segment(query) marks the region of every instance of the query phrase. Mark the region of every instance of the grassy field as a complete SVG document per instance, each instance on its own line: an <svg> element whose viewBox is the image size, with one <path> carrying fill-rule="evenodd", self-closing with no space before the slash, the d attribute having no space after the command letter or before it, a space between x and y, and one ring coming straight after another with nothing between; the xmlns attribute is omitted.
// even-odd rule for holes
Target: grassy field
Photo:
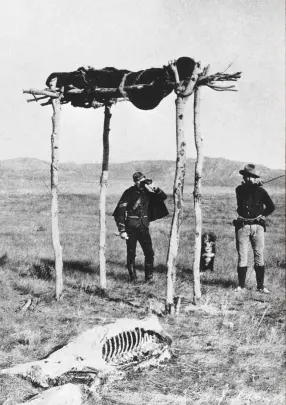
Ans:
<svg viewBox="0 0 286 405"><path fill-rule="evenodd" d="M111 382L102 392L102 405L121 405L125 404L204 405L285 404L284 341L285 323L285 198L283 193L272 194L277 209L269 219L266 237L266 285L271 291L270 297L257 293L251 254L247 282L248 290L244 295L233 293L237 282L236 267L236 254L232 221L235 216L236 205L233 191L221 189L215 193L208 189L203 198L203 229L214 231L218 236L215 272L201 274L202 296L200 306L192 307L192 262L194 239L194 217L193 202L187 192L177 265L178 272L177 293L183 296L183 305L178 316L161 318L162 325L173 338L173 356L168 365L129 375L125 380ZM64 295L60 302L54 300L53 250L51 240L50 198L47 194L5 194L1 196L0 267L0 283L1 287L0 306L1 326L0 335L0 367L41 358L67 339L96 324L103 324L122 317L141 317L148 313L148 303L152 297L164 303L166 287L166 258L171 220L170 216L151 225L156 261L155 285L144 285L143 255L138 247L137 259L140 281L135 285L128 282L125 264L126 251L124 242L115 235L116 228L111 215L119 196L109 195L107 203L107 260L108 296L102 297L99 293L98 245L99 241L98 214L98 196L85 194L61 194L60 199L60 225L64 259ZM38 390L23 382L2 376L0 380L0 405L11 395L21 398ZM23 315L16 310L31 296L39 298L37 305ZM172 199L170 195L167 204L172 213ZM129 306L126 301L137 301L137 306Z"/></svg>

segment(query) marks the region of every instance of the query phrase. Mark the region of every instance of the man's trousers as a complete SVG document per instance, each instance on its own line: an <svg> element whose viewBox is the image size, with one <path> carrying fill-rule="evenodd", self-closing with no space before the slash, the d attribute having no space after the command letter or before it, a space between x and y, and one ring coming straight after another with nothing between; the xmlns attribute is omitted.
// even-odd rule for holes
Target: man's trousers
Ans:
<svg viewBox="0 0 286 405"><path fill-rule="evenodd" d="M246 267L248 263L248 256L249 242L250 242L253 250L254 256L254 262L255 266L264 266L264 230L263 226L256 224L251 225L245 225L241 228L236 231L236 246L238 254L238 267Z"/></svg>
<svg viewBox="0 0 286 405"><path fill-rule="evenodd" d="M142 224L138 228L132 227L127 227L126 230L129 239L126 240L127 250L127 264L134 261L136 256L136 249L137 241L139 242L143 251L145 258L145 264L153 264L154 260L154 254L151 237L149 231L149 229Z"/></svg>

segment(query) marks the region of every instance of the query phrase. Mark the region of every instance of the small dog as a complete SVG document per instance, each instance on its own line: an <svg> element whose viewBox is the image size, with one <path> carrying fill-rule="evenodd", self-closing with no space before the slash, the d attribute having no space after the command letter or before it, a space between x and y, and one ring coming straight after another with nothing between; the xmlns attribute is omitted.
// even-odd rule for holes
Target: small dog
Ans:
<svg viewBox="0 0 286 405"><path fill-rule="evenodd" d="M205 271L207 270L214 271L214 261L216 253L216 235L212 232L205 232L202 236L201 250L200 267L200 271Z"/></svg>

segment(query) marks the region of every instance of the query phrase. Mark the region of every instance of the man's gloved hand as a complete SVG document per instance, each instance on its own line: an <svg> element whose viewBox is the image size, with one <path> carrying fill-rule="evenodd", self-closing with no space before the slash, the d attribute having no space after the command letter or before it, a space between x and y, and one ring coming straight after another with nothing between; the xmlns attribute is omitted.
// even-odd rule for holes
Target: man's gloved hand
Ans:
<svg viewBox="0 0 286 405"><path fill-rule="evenodd" d="M125 232L121 232L120 235L121 238L126 240L129 239L128 236L129 235Z"/></svg>
<svg viewBox="0 0 286 405"><path fill-rule="evenodd" d="M151 184L145 184L145 188L150 192L154 193L158 188L155 184L155 183L152 182Z"/></svg>

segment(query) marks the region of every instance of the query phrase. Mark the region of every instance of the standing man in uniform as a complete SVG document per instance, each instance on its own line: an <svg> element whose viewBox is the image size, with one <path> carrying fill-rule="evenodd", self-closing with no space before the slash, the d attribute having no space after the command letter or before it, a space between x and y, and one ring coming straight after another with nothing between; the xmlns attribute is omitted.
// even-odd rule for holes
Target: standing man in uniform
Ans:
<svg viewBox="0 0 286 405"><path fill-rule="evenodd" d="M236 239L236 246L238 254L238 265L237 269L238 277L238 287L235 291L241 291L245 289L245 284L248 260L248 246L250 240L254 255L254 267L256 275L257 287L257 291L267 294L271 293L264 285L264 275L265 271L264 258L264 233L266 229L265 224L265 218L272 213L275 209L273 202L266 191L261 185L260 176L256 174L255 168L255 164L248 164L239 172L243 177L243 183L236 188L237 207L238 219L234 220Z"/></svg>
<svg viewBox="0 0 286 405"><path fill-rule="evenodd" d="M149 222L168 216L168 211L164 203L167 197L165 193L160 188L156 187L152 180L148 179L140 172L136 172L133 176L134 185L127 189L123 194L113 214L120 234L121 238L126 240L127 252L127 267L131 282L137 278L135 266L136 248L137 241L139 241L145 257L145 282L153 282L154 254L151 237L149 231Z"/></svg>

